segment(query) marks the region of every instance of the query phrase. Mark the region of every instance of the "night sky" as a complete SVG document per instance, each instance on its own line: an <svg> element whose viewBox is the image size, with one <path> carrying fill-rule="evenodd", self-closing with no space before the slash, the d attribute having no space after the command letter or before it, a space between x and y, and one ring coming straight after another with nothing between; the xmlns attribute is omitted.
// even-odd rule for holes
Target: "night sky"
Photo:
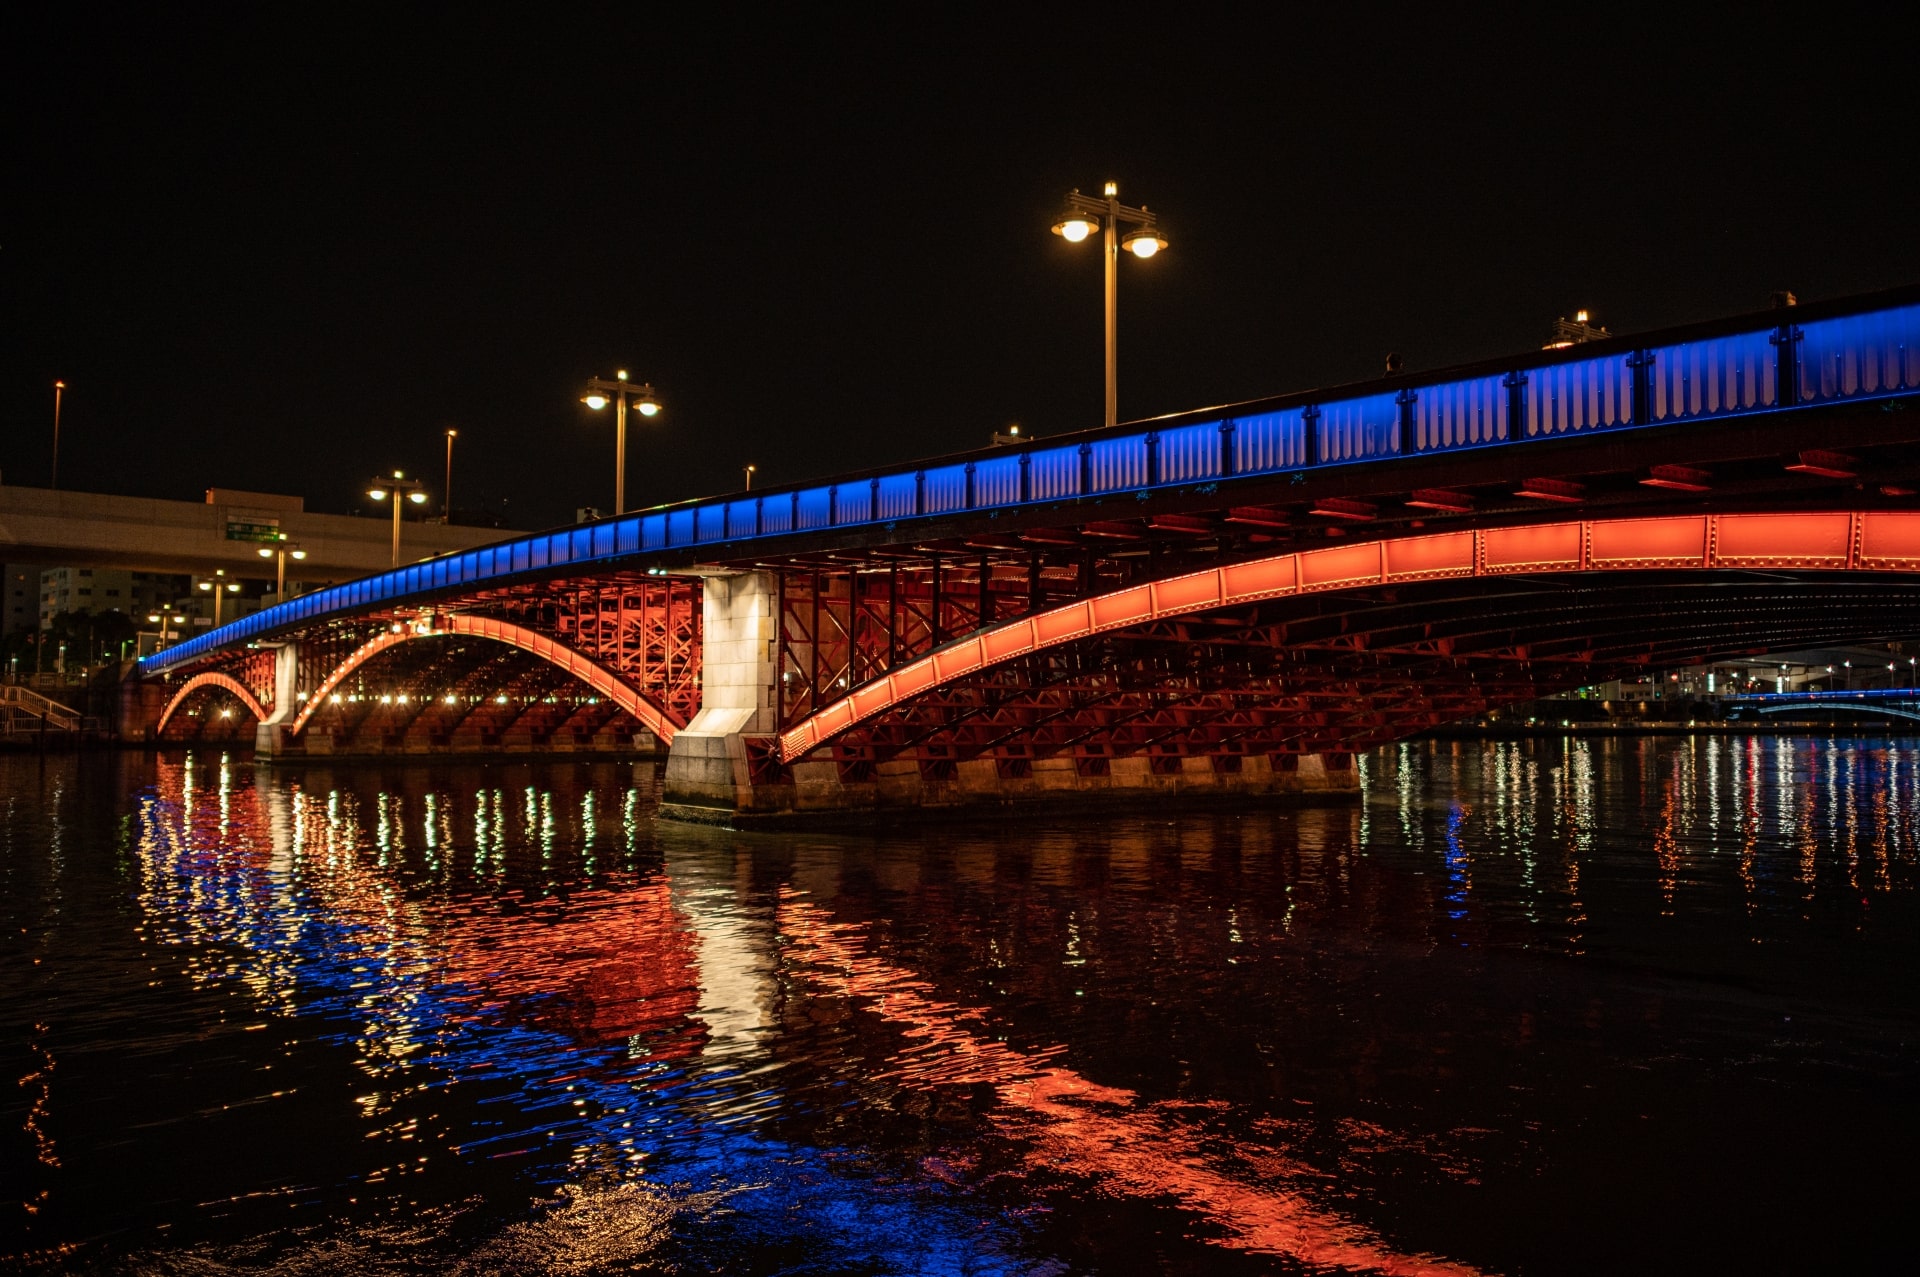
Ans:
<svg viewBox="0 0 1920 1277"><path fill-rule="evenodd" d="M582 379L623 367L658 386L669 412L636 430L628 500L639 505L737 489L748 461L767 485L981 445L1011 419L1042 435L1100 422L1100 258L1047 233L1063 192L1117 178L1123 198L1161 211L1172 248L1152 262L1121 261L1121 417L1132 418L1374 376L1391 349L1415 371L1539 346L1552 318L1583 306L1618 333L1760 308L1779 287L1810 300L1920 281L1909 29L1840 11L1729 9L1717 21L1590 5L1462 27L1453 8L1252 26L1194 18L1192 9L931 9L883 23L737 11L679 29L657 15L506 20L447 7L396 20L374 8L116 10L61 4L6 21L6 167L0 248L9 330L0 364L0 474L8 484L47 482L53 378L66 379L62 487L197 500L209 484L303 494L313 510L352 511L370 473L404 467L440 483L443 429L457 427L456 505L487 504L524 529L570 520L577 504L611 505L612 421L577 405Z"/></svg>

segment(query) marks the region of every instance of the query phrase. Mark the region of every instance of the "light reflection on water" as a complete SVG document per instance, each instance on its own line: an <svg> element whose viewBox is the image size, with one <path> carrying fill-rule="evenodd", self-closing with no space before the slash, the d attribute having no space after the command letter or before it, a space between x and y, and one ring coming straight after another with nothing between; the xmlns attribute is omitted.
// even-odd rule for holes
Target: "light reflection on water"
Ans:
<svg viewBox="0 0 1920 1277"><path fill-rule="evenodd" d="M1768 1119L1815 1141L1798 1110L1881 1122L1880 1139L1913 1134L1914 1050L1915 747L1904 743L1706 738L1398 746L1367 759L1361 804L910 832L873 839L741 835L653 823L654 769L612 764L267 772L236 755L0 762L8 968L39 994L9 1000L4 1025L39 1101L11 1125L46 1144L19 1147L21 1226L0 1253L171 1272L171 1267L479 1271L766 1270L1014 1273L1216 1267L1414 1272L1675 1270L1744 1253L1743 1217L1779 1225L1778 1199L1839 1191L1762 1139ZM1624 1175L1655 1200L1614 1206L1599 1244L1581 1220ZM1698 1185L1774 1158L1736 1203ZM1658 1185L1712 1199L1698 1220L1673 1220Z"/></svg>

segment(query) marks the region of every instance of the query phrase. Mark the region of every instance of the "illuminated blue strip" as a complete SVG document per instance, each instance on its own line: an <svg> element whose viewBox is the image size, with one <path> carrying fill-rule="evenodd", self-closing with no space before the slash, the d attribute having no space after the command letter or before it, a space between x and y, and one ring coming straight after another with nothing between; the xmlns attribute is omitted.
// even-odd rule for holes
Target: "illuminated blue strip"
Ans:
<svg viewBox="0 0 1920 1277"><path fill-rule="evenodd" d="M634 554L925 517L1096 497L1145 489L1516 443L1582 432L1714 419L1776 410L1779 385L1796 386L1794 406L1875 399L1920 392L1920 304L1643 349L1636 355L1579 356L1577 348L1504 377L1480 377L1409 385L1398 393L1331 398L1320 403L1198 423L1091 436L1084 442L993 452L970 460L811 487L732 496L528 536L317 591L234 622L140 660L153 673L227 646L398 600L564 565L591 565ZM1782 348L1792 351L1791 379L1783 383L1777 361Z"/></svg>

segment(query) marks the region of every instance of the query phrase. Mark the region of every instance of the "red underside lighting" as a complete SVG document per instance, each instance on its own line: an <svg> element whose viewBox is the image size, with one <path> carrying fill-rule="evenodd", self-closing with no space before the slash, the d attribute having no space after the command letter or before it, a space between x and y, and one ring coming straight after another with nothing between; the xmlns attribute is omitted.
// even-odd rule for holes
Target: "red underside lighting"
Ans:
<svg viewBox="0 0 1920 1277"><path fill-rule="evenodd" d="M1584 486L1566 481L1541 478L1527 479L1515 495L1524 498L1563 503L1578 503L1584 499Z"/></svg>
<svg viewBox="0 0 1920 1277"><path fill-rule="evenodd" d="M1857 477L1857 459L1849 455L1819 450L1806 450L1799 453L1799 463L1785 467L1789 471L1836 479L1852 479Z"/></svg>
<svg viewBox="0 0 1920 1277"><path fill-rule="evenodd" d="M1174 532L1192 535L1207 535L1213 533L1213 528L1206 520L1192 516L1167 514L1153 516L1149 521L1149 526L1155 530Z"/></svg>
<svg viewBox="0 0 1920 1277"><path fill-rule="evenodd" d="M1711 490L1710 483L1711 476L1709 472L1687 467L1671 465L1652 466L1648 477L1639 481L1640 485L1689 492L1703 492Z"/></svg>
<svg viewBox="0 0 1920 1277"><path fill-rule="evenodd" d="M1373 519L1378 509L1371 503L1352 499L1336 498L1325 498L1316 502L1310 513L1320 516L1360 521Z"/></svg>
<svg viewBox="0 0 1920 1277"><path fill-rule="evenodd" d="M1473 501L1470 495L1451 491L1430 489L1415 491L1405 503L1411 507L1451 512L1470 512L1473 508Z"/></svg>
<svg viewBox="0 0 1920 1277"><path fill-rule="evenodd" d="M1226 523L1265 528L1285 528L1287 524L1287 516L1285 512L1257 506L1231 507L1226 516Z"/></svg>

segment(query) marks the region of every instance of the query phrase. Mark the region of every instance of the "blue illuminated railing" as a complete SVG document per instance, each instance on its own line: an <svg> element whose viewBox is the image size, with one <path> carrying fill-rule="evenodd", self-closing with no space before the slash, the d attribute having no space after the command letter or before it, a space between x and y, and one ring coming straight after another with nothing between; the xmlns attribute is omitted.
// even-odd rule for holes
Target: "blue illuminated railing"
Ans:
<svg viewBox="0 0 1920 1277"><path fill-rule="evenodd" d="M1618 429L1721 418L1754 412L1908 394L1920 389L1920 303L1790 322L1748 323L1690 341L1617 340L1533 356L1509 371L1404 383L1397 391L1290 396L1287 406L1257 405L1213 419L1100 431L856 479L692 503L507 541L314 592L221 627L143 660L149 668L166 668L222 646L388 602L543 569L794 533L1006 508Z"/></svg>

